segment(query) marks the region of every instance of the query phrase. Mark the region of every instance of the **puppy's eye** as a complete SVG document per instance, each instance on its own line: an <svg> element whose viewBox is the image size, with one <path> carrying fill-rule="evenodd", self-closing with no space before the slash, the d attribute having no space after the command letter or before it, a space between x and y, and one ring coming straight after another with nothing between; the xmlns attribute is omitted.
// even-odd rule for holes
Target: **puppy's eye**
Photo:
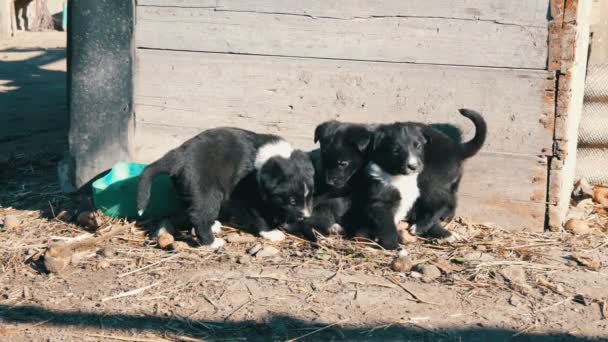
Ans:
<svg viewBox="0 0 608 342"><path fill-rule="evenodd" d="M396 155L399 154L400 151L398 147L394 147L392 150L392 153Z"/></svg>
<svg viewBox="0 0 608 342"><path fill-rule="evenodd" d="M339 161L338 164L340 168L344 168L348 167L349 163L348 161Z"/></svg>
<svg viewBox="0 0 608 342"><path fill-rule="evenodd" d="M291 205L296 205L296 201L294 197L289 197L288 202Z"/></svg>
<svg viewBox="0 0 608 342"><path fill-rule="evenodd" d="M420 149L422 145L421 144L420 142L416 141L413 143L414 148L419 149Z"/></svg>

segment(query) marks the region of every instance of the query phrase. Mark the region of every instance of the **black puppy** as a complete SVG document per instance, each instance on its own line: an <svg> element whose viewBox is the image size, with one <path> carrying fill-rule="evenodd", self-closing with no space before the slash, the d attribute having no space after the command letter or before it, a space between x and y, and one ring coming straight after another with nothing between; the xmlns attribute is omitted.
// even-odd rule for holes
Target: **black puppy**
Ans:
<svg viewBox="0 0 608 342"><path fill-rule="evenodd" d="M397 224L404 219L418 198L420 192L418 186L418 177L423 168L422 151L427 141L422 128L418 126L398 123L379 125L375 128L373 142L373 150L370 156L370 161L366 168L359 187L357 199L354 204L350 222L346 222L348 230L358 231L378 240L379 244L386 249L394 249L401 248L398 241Z"/></svg>
<svg viewBox="0 0 608 342"><path fill-rule="evenodd" d="M207 130L167 153L163 157L146 167L139 180L137 202L140 216L145 209L149 200L151 183L155 175L162 173L170 174L184 198L188 207L188 215L201 244L219 247L225 243L222 239L215 239L212 232L220 229L220 224L216 221L222 212L226 218L238 218L239 223L247 225L252 216L245 214L234 217L235 208L239 208L244 203L252 203L251 198L259 200L251 210L261 209L255 216L264 218L269 224L259 226L261 236L277 241L284 237L283 233L275 229L279 221L294 222L309 216L312 208L313 176L313 168L310 159L304 152L295 150L285 141L276 135L260 134L241 129L224 127ZM237 187L257 192L239 191L233 201L230 201L232 193Z"/></svg>
<svg viewBox="0 0 608 342"><path fill-rule="evenodd" d="M314 141L320 143L320 148L309 152L315 168L315 186L314 209L311 217L290 227L291 232L303 234L306 238L315 241L316 237L313 233L313 229L318 230L321 234L338 233L342 232L341 222L350 209L352 200L351 195L352 191L351 180L362 168L367 162L368 154L371 149L372 137L370 127L361 124L349 123L343 123L332 120L320 124L315 128Z"/></svg>
<svg viewBox="0 0 608 342"><path fill-rule="evenodd" d="M466 109L459 109L460 114L472 120L476 130L474 137L466 143L460 143L461 132L456 132L455 136L449 136L440 130L433 127L421 124L406 123L402 125L414 125L421 128L424 134L426 142L423 150L413 152L416 157L424 159L424 169L418 178L418 185L421 194L409 216L408 220L413 223L410 229L413 234L449 240L453 240L453 235L441 226L440 222L450 220L454 215L457 203L456 197L462 174L463 161L475 155L481 148L485 141L487 130L486 122L480 114L474 111Z"/></svg>

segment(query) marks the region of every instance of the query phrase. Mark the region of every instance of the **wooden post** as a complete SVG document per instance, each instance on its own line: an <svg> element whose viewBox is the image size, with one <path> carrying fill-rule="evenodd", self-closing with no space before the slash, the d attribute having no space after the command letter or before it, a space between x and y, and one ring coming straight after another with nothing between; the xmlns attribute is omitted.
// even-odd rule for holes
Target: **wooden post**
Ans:
<svg viewBox="0 0 608 342"><path fill-rule="evenodd" d="M12 0L3 0L0 4L0 39L9 39L12 35L11 15L14 11L10 8L14 5Z"/></svg>
<svg viewBox="0 0 608 342"><path fill-rule="evenodd" d="M122 0L80 0L68 2L68 82L70 125L69 138L69 158L62 163L64 172L78 189L97 175L100 171L110 169L117 161L130 161L131 153L128 136L132 133L133 60L132 45L133 21L133 2ZM60 174L60 179L67 178Z"/></svg>
<svg viewBox="0 0 608 342"><path fill-rule="evenodd" d="M582 109L589 39L590 16L592 0L552 0L552 16L558 20L550 28L550 45L549 68L557 72L557 98L555 110L554 153L550 160L550 176L548 190L548 228L554 231L559 230L565 218L569 205L574 182L576 161L576 150L578 139L578 130Z"/></svg>

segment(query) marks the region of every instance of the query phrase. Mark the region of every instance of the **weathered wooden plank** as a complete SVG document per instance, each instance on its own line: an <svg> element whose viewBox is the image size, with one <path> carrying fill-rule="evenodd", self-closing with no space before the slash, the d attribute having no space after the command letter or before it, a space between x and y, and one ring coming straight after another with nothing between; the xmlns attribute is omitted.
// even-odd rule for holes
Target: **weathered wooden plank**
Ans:
<svg viewBox="0 0 608 342"><path fill-rule="evenodd" d="M555 126L555 133L556 155L551 166L549 190L549 198L557 198L557 206L549 208L549 217L548 228L552 230L559 230L566 217L574 181L576 164L576 152L580 119L584 94L584 88L588 50L591 0L566 0L564 4L563 17L559 46L561 50L559 70L560 76L558 85Z"/></svg>
<svg viewBox="0 0 608 342"><path fill-rule="evenodd" d="M367 122L384 122L412 120L426 122L450 122L462 127L467 138L472 135L473 126L455 110L462 107L480 110L487 119L490 131L484 151L535 155L551 153L553 127L545 121L547 113L543 112L546 80L552 73L537 71L417 65L388 63L360 62L215 54L171 51L138 50L138 64L135 101L138 119L145 122L196 127L201 129L224 124L256 128L256 130L296 136L309 136L319 122L335 118L346 121Z"/></svg>
<svg viewBox="0 0 608 342"><path fill-rule="evenodd" d="M474 222L488 223L508 230L515 231L543 232L544 228L544 220L546 208L545 204L541 203L523 202L498 199L482 199L465 195L460 195L457 211L457 215L471 219Z"/></svg>
<svg viewBox="0 0 608 342"><path fill-rule="evenodd" d="M465 195L486 198L541 203L545 203L547 167L545 161L534 156L497 154L482 152L466 162L465 171L460 192ZM158 158L168 151L204 130L196 127L170 126L137 122L135 133L135 157L142 162L150 162ZM309 150L316 148L313 142L313 130L302 130L301 135L285 134L280 134L298 148ZM258 131L255 123L234 125L227 123L224 125L241 127Z"/></svg>
<svg viewBox="0 0 608 342"><path fill-rule="evenodd" d="M306 1L290 0L279 1L275 0L138 0L138 4L143 6L210 7L220 10L235 11L245 11L271 13L282 13L296 15L306 15L314 17L324 17L344 19L351 19L360 17L385 16L418 17L437 17L457 19L482 20L531 26L546 27L547 23L547 10L549 6L549 0L511 0L507 1L469 0L437 0L415 1L391 0L351 0L346 2L319 0L310 0Z"/></svg>
<svg viewBox="0 0 608 342"><path fill-rule="evenodd" d="M219 11L205 8L159 7L138 6L137 10L136 43L137 47L195 51L218 52L358 60L422 63L436 64L546 69L548 27L532 27L477 20L458 20L442 18L385 17L360 18L344 20L252 12Z"/></svg>

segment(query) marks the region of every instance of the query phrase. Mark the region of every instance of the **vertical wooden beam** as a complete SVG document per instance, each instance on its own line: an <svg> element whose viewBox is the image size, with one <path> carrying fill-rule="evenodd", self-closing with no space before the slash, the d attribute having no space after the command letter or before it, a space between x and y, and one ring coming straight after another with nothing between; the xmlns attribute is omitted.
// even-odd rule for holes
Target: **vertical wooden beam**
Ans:
<svg viewBox="0 0 608 342"><path fill-rule="evenodd" d="M582 107L589 38L589 29L591 5L592 0L553 0L551 7L552 14L557 15L553 18L562 18L561 26L558 22L550 24L550 53L548 68L556 71L557 88L555 114L554 145L554 152L549 164L548 209L548 220L547 225L550 230L559 230L567 213L574 181L576 161L576 151L578 136L578 129Z"/></svg>
<svg viewBox="0 0 608 342"><path fill-rule="evenodd" d="M64 162L64 171L74 184L78 188L93 179L100 170L107 170L119 161L131 161L130 135L132 134L133 58L132 39L134 19L134 5L132 1L118 0L79 0L68 2L68 80L70 127L69 136L69 156Z"/></svg>
<svg viewBox="0 0 608 342"><path fill-rule="evenodd" d="M4 0L0 2L0 39L9 39L12 35L11 15L14 11L10 8L13 6L13 0Z"/></svg>

